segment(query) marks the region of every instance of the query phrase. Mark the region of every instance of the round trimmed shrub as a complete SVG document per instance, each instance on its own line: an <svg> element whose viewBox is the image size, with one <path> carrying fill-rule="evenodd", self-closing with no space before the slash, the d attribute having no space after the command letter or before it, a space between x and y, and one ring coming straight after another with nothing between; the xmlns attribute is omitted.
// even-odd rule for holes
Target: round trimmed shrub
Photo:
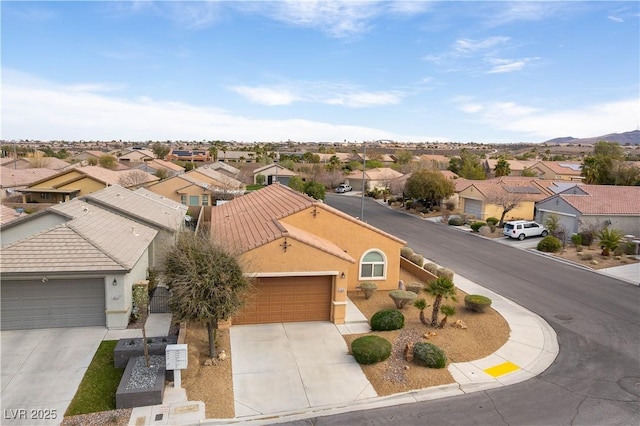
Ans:
<svg viewBox="0 0 640 426"><path fill-rule="evenodd" d="M401 257L408 259L414 254L414 250L411 247L407 246L403 246L401 249L400 253Z"/></svg>
<svg viewBox="0 0 640 426"><path fill-rule="evenodd" d="M537 250L544 252L553 253L560 251L562 248L562 244L560 240L554 236L548 235L539 242L537 246Z"/></svg>
<svg viewBox="0 0 640 426"><path fill-rule="evenodd" d="M438 267L437 272L436 270L436 275L438 278L443 277L445 277L451 280L453 280L454 276L454 271L450 269L442 267Z"/></svg>
<svg viewBox="0 0 640 426"><path fill-rule="evenodd" d="M418 294L423 290L424 286L422 283L416 282L412 282L406 285L405 284L406 291L412 292L416 294Z"/></svg>
<svg viewBox="0 0 640 426"><path fill-rule="evenodd" d="M475 221L470 225L471 229L475 232L478 232L481 227L487 225L487 223L483 221Z"/></svg>
<svg viewBox="0 0 640 426"><path fill-rule="evenodd" d="M404 290L394 290L390 292L389 291L389 295L395 304L398 309L402 309L407 303L411 302L416 299L418 293Z"/></svg>
<svg viewBox="0 0 640 426"><path fill-rule="evenodd" d="M424 262L424 258L421 254L417 253L413 253L409 258L410 261L415 264L421 267L423 267L422 266Z"/></svg>
<svg viewBox="0 0 640 426"><path fill-rule="evenodd" d="M374 331L388 331L400 329L404 327L405 320L404 316L400 311L393 309L385 309L375 313L370 320L371 329Z"/></svg>
<svg viewBox="0 0 640 426"><path fill-rule="evenodd" d="M490 217L486 219L487 224L496 226L499 222L499 219L495 217Z"/></svg>
<svg viewBox="0 0 640 426"><path fill-rule="evenodd" d="M451 217L448 221L448 225L455 226L462 226L463 224L463 220L459 217Z"/></svg>
<svg viewBox="0 0 640 426"><path fill-rule="evenodd" d="M431 262L427 262L423 265L423 269L424 269L429 272L435 276L437 276L437 272L439 268L440 267L436 264Z"/></svg>
<svg viewBox="0 0 640 426"><path fill-rule="evenodd" d="M477 312L484 312L486 308L490 307L492 302L491 299L485 296L472 294L473 295L465 295L464 301L466 308L472 311Z"/></svg>
<svg viewBox="0 0 640 426"><path fill-rule="evenodd" d="M370 299L373 295L377 289L377 285L375 283L371 282L364 282L360 284L360 287L363 292L365 296L365 299Z"/></svg>
<svg viewBox="0 0 640 426"><path fill-rule="evenodd" d="M425 342L420 342L415 344L413 351L414 361L427 367L436 369L445 368L447 360L445 353L438 347L431 343Z"/></svg>
<svg viewBox="0 0 640 426"><path fill-rule="evenodd" d="M391 355L392 345L388 340L379 336L373 335L367 335L354 340L351 345L351 353L359 364L369 365L385 360Z"/></svg>

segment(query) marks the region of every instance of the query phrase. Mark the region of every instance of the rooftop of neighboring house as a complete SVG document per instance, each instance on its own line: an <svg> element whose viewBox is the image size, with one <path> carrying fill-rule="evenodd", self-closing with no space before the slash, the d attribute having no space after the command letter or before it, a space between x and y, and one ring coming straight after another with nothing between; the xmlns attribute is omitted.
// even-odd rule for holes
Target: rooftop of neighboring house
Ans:
<svg viewBox="0 0 640 426"><path fill-rule="evenodd" d="M36 157L21 157L17 159L9 158L3 158L1 163L2 167L9 168L14 167L15 163L20 163L25 168L44 168L57 171L73 167L73 165L61 159L53 157L46 157L38 156Z"/></svg>
<svg viewBox="0 0 640 426"><path fill-rule="evenodd" d="M402 241L395 237L356 219L306 195L278 183L274 183L261 189L235 199L212 209L211 222L211 235L218 240L223 241L236 248L241 253L260 246L284 236L289 236L306 242L313 241L312 245L319 248L323 247L339 257L349 256L324 239L317 237L307 230L302 230L287 224L281 223L281 219L310 207L314 207L330 211L338 216L393 239Z"/></svg>
<svg viewBox="0 0 640 426"><path fill-rule="evenodd" d="M546 198L553 193L548 187L553 183L550 181L544 181L536 178L520 177L505 176L496 178L484 180L479 180L467 181L480 191L486 197L496 196L502 194L515 194L527 201L538 201ZM471 185L467 185L463 190L468 188Z"/></svg>
<svg viewBox="0 0 640 426"><path fill-rule="evenodd" d="M191 177L194 175L201 174L205 176L218 182L220 185L230 189L240 189L245 186L239 181L225 174L213 169L207 168L198 168L189 172L185 173L185 175Z"/></svg>
<svg viewBox="0 0 640 426"><path fill-rule="evenodd" d="M3 247L3 255L0 262L0 273L66 272L101 271L128 271L136 264L156 235L158 231L127 218L81 200L76 199L47 208L53 212L59 212L70 218L68 221L9 244Z"/></svg>
<svg viewBox="0 0 640 426"><path fill-rule="evenodd" d="M156 169L160 168L163 169L167 169L176 172L184 172L185 168L181 166L171 162L165 160L159 159L154 159L146 162L147 166Z"/></svg>
<svg viewBox="0 0 640 426"><path fill-rule="evenodd" d="M51 169L39 168L16 169L0 167L0 187L5 188L11 188L29 185L55 175L60 172Z"/></svg>
<svg viewBox="0 0 640 426"><path fill-rule="evenodd" d="M232 166L227 163L217 161L215 162L198 167L198 169L203 169L203 168L215 170L219 171L224 172L231 175L238 175L242 171Z"/></svg>
<svg viewBox="0 0 640 426"><path fill-rule="evenodd" d="M394 179L399 177L404 174L390 168L384 168L377 168L367 169L364 174L365 180L385 180ZM347 179L362 179L363 174L360 170L359 172L353 172L346 176Z"/></svg>
<svg viewBox="0 0 640 426"><path fill-rule="evenodd" d="M10 222L20 217L22 215L18 211L12 208L8 207L4 205L0 205L0 225Z"/></svg>
<svg viewBox="0 0 640 426"><path fill-rule="evenodd" d="M541 164L545 166L551 170L555 173L559 175L564 175L581 176L582 164L578 162L562 161L558 162L552 161L540 161L535 164Z"/></svg>
<svg viewBox="0 0 640 426"><path fill-rule="evenodd" d="M137 170L133 171L127 168L121 171L115 171L97 166L86 166L84 167L77 167L72 170L68 170L55 174L49 176L32 183L31 185L36 185L45 182L54 177L62 176L68 173L74 172L78 172L94 179L107 185L119 185L121 178L130 173L140 172L145 174L146 180L137 183L144 184L159 180L159 178L148 173Z"/></svg>
<svg viewBox="0 0 640 426"><path fill-rule="evenodd" d="M583 214L590 215L640 215L640 186L621 186L599 185L580 185L555 195L571 205Z"/></svg>
<svg viewBox="0 0 640 426"><path fill-rule="evenodd" d="M279 174L283 175L284 176L294 176L298 175L294 172L280 165L274 164L269 164L258 168L253 171L254 176L255 175L272 168L277 168Z"/></svg>

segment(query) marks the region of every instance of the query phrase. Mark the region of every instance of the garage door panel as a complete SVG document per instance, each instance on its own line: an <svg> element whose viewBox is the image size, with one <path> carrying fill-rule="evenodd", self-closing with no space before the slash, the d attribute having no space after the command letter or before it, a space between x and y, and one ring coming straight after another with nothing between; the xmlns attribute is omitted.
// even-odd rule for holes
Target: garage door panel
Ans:
<svg viewBox="0 0 640 426"><path fill-rule="evenodd" d="M1 326L3 330L16 329L29 329L80 326L106 326L104 284L104 279L65 280L49 280L44 283L40 280L26 281L3 281L0 288L2 292L1 303Z"/></svg>
<svg viewBox="0 0 640 426"><path fill-rule="evenodd" d="M233 324L247 324L330 320L331 310L331 292L332 276L318 276L316 277L295 277L261 278L255 287L255 294L248 302L242 312L233 319Z"/></svg>
<svg viewBox="0 0 640 426"><path fill-rule="evenodd" d="M468 198L464 198L464 213L474 215L478 218L482 218L482 201Z"/></svg>

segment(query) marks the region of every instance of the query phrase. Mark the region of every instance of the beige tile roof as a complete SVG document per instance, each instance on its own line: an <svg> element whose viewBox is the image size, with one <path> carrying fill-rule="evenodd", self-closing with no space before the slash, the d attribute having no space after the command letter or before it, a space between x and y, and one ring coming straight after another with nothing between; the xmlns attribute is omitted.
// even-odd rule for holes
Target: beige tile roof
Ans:
<svg viewBox="0 0 640 426"><path fill-rule="evenodd" d="M182 227L187 210L187 206L181 204L154 194L149 191L141 192L135 191L131 191L120 186L114 185L80 198L91 204L96 205L126 216L133 220L140 221L154 227L160 227L172 231L179 231Z"/></svg>
<svg viewBox="0 0 640 426"><path fill-rule="evenodd" d="M484 180L478 180L468 181L483 194L487 197L496 196L507 193L518 194L525 201L539 201L544 199L553 194L546 184L543 184L541 180L535 178L521 177L504 176L496 178Z"/></svg>
<svg viewBox="0 0 640 426"><path fill-rule="evenodd" d="M597 185L580 185L579 188L588 194L584 195L562 193L557 195L583 214L590 215L625 215L640 216L640 186L619 186Z"/></svg>
<svg viewBox="0 0 640 426"><path fill-rule="evenodd" d="M580 176L582 164L578 162L562 161L558 162L548 161L540 161L539 163L543 164L555 173L559 175L563 175Z"/></svg>
<svg viewBox="0 0 640 426"><path fill-rule="evenodd" d="M163 168L178 172L181 172L185 170L185 168L174 163L160 159L156 159L152 160L147 163L150 167L155 168L160 167L158 168Z"/></svg>
<svg viewBox="0 0 640 426"><path fill-rule="evenodd" d="M529 166L520 161L516 160L506 160L509 165L509 167L512 172L515 171L519 171L521 172ZM487 166L491 171L495 170L495 168L499 160L497 159L487 159L486 162Z"/></svg>
<svg viewBox="0 0 640 426"><path fill-rule="evenodd" d="M373 181L382 180L388 180L395 179L403 175L403 174L394 170L390 168L373 168L365 171L365 180L375 180ZM358 172L354 172L345 177L348 179L362 179L362 171Z"/></svg>
<svg viewBox="0 0 640 426"><path fill-rule="evenodd" d="M0 273L74 272L123 271L130 270L140 258L156 236L158 231L78 199L52 206L50 210L74 217L70 221L13 243L3 247L0 262Z"/></svg>
<svg viewBox="0 0 640 426"><path fill-rule="evenodd" d="M241 182L231 177L216 170L211 169L207 168L198 168L198 169L185 173L185 175L190 177L195 176L199 173L213 180L218 182L226 188L233 189L239 189L244 186Z"/></svg>
<svg viewBox="0 0 640 426"><path fill-rule="evenodd" d="M280 223L286 230L288 237L301 242L342 259L355 264L355 259L349 255L342 249L332 242L305 231L292 225L281 222Z"/></svg>
<svg viewBox="0 0 640 426"><path fill-rule="evenodd" d="M0 205L0 224L4 224L12 221L18 218L21 215L15 209L8 207L4 205Z"/></svg>
<svg viewBox="0 0 640 426"><path fill-rule="evenodd" d="M279 175L284 176L294 176L298 175L294 172L290 170L279 165L273 164L269 164L262 167L258 168L253 171L253 175L259 174L272 168L274 169L273 173L275 174L275 169L277 166L278 173Z"/></svg>
<svg viewBox="0 0 640 426"><path fill-rule="evenodd" d="M5 167L0 167L0 184L2 188L11 188L29 185L57 174L58 172L54 170L42 168L14 169Z"/></svg>
<svg viewBox="0 0 640 426"><path fill-rule="evenodd" d="M311 230L299 230L282 223L278 220L313 206L329 211L345 219L404 244L402 240L358 220L342 212L279 183L276 183L237 198L212 209L211 226L211 234L213 239L223 242L239 252L245 252L285 236L289 236L290 229L300 241L314 239L316 247L335 255L335 245L327 240L314 236Z"/></svg>
<svg viewBox="0 0 640 426"><path fill-rule="evenodd" d="M223 162L218 161L216 162L198 167L196 170L204 169L221 170L225 171L230 174L235 175L236 175L240 174L241 170L234 167L228 164Z"/></svg>

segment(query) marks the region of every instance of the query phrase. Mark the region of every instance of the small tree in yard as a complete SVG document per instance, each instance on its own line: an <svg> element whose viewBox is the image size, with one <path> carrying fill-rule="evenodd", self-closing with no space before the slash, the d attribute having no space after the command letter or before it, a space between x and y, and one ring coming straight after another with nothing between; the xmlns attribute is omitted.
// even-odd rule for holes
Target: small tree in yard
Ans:
<svg viewBox="0 0 640 426"><path fill-rule="evenodd" d="M428 324L428 323L425 318L424 313L424 309L425 309L430 306L426 303L425 299L421 298L414 301L414 307L415 307L420 310L420 312L419 316L420 320L423 324Z"/></svg>
<svg viewBox="0 0 640 426"><path fill-rule="evenodd" d="M623 237L623 235L621 231L614 229L610 229L607 227L598 232L597 236L599 240L599 244L602 249L601 256L610 256L610 251L614 251L619 245Z"/></svg>
<svg viewBox="0 0 640 426"><path fill-rule="evenodd" d="M146 333L145 321L147 317L147 313L149 304L149 298L148 289L147 285L138 285L133 286L132 292L132 296L135 306L137 310L138 318L141 318L143 323L142 327L144 355L146 367L150 366Z"/></svg>
<svg viewBox="0 0 640 426"><path fill-rule="evenodd" d="M486 202L492 204L502 207L502 213L498 225L501 229L504 225L504 219L509 212L519 207L524 199L525 194L514 192L508 192L502 188L496 188L495 192L486 197Z"/></svg>
<svg viewBox="0 0 640 426"><path fill-rule="evenodd" d="M453 300L451 301L456 301L456 289L452 280L443 276L429 282L423 291L435 297L434 300L432 309L431 326L434 327L438 327L438 315L443 298Z"/></svg>
<svg viewBox="0 0 640 426"><path fill-rule="evenodd" d="M179 319L207 325L209 341L209 351L212 358L216 357L215 341L218 321L226 321L242 308L246 296L251 287L251 281L244 276L243 269L234 255L214 243L208 235L185 231L180 234L166 257L164 274L171 291L170 306L174 315Z"/></svg>
<svg viewBox="0 0 640 426"><path fill-rule="evenodd" d="M440 309L440 311L444 316L444 317L440 322L440 323L439 327L443 329L446 324L449 316L451 316L455 315L456 311L455 306L451 305L442 305Z"/></svg>

